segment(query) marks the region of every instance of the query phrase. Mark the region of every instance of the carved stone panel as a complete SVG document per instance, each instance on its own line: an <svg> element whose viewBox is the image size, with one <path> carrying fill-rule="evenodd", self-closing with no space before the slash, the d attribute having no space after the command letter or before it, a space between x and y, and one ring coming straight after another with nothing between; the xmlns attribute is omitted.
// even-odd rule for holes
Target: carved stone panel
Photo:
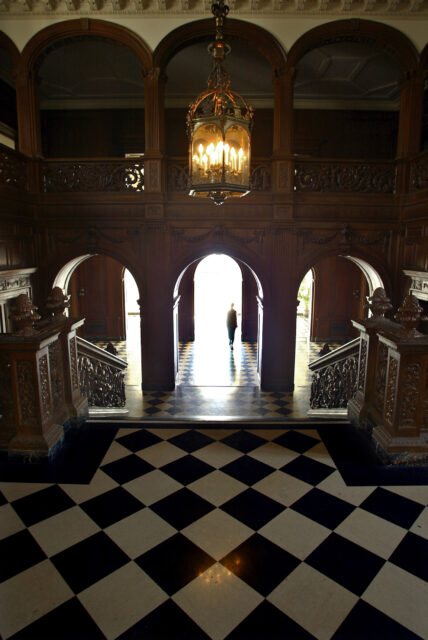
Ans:
<svg viewBox="0 0 428 640"><path fill-rule="evenodd" d="M405 426L416 426L419 394L422 370L421 363L417 362L407 364L404 374L402 393L402 397L400 417L400 425Z"/></svg>

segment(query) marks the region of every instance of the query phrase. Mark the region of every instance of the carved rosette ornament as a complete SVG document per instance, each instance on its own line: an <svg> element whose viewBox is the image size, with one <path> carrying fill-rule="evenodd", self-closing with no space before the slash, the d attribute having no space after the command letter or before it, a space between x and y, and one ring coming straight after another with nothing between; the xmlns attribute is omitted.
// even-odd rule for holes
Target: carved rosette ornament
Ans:
<svg viewBox="0 0 428 640"><path fill-rule="evenodd" d="M31 299L25 294L21 294L15 299L15 303L11 308L11 312L10 317L12 321L14 329L14 335L29 336L37 335L38 332L34 329L34 322L40 319L40 315L36 313L37 307L33 305Z"/></svg>
<svg viewBox="0 0 428 640"><path fill-rule="evenodd" d="M46 305L46 309L50 311L52 319L56 320L59 319L65 315L65 309L70 307L70 295L66 295L60 287L54 287L51 292L47 299Z"/></svg>
<svg viewBox="0 0 428 640"><path fill-rule="evenodd" d="M372 296L366 296L367 303L364 307L371 312L373 319L377 320L383 318L385 314L393 308L389 298L386 295L386 291L380 287L375 289Z"/></svg>
<svg viewBox="0 0 428 640"><path fill-rule="evenodd" d="M394 317L395 317L402 326L402 336L405 338L414 338L423 337L423 334L418 331L417 328L421 321L426 321L428 318L423 315L423 310L416 297L410 294L406 296L401 306L398 310Z"/></svg>

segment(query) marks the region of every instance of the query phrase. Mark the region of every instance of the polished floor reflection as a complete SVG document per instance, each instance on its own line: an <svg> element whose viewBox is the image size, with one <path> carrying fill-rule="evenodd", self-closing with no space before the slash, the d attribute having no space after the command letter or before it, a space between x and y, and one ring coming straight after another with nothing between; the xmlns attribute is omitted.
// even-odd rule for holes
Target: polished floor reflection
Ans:
<svg viewBox="0 0 428 640"><path fill-rule="evenodd" d="M0 637L4 640L415 640L428 637L428 576L426 559L428 552L428 495L426 486L406 486L406 475L389 468L381 477L357 459L349 463L348 439L344 425L264 425L221 428L217 425L127 424L105 424L95 421L82 426L78 445L48 477L43 469L30 481L25 469L12 481L4 481L9 469L0 470ZM81 437L86 433L86 446L81 450Z"/></svg>

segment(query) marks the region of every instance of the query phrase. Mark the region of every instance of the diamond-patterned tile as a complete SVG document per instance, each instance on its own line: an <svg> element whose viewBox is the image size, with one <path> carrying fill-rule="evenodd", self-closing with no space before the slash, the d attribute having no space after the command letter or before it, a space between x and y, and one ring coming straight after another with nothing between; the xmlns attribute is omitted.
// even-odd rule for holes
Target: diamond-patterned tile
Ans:
<svg viewBox="0 0 428 640"><path fill-rule="evenodd" d="M279 436L274 441L274 442L287 448L302 454L309 450L320 442L319 438L312 437L295 430L289 430L288 432Z"/></svg>
<svg viewBox="0 0 428 640"><path fill-rule="evenodd" d="M189 453L191 453L208 445L214 441L207 433L208 432L202 433L196 430L187 430L187 431L179 435L170 438L170 440L168 441Z"/></svg>
<svg viewBox="0 0 428 640"><path fill-rule="evenodd" d="M396 640L420 640L420 636L415 634L378 610L360 599L333 636L331 640L359 640L363 638L366 640L384 640L384 638L390 638Z"/></svg>
<svg viewBox="0 0 428 640"><path fill-rule="evenodd" d="M214 563L214 559L180 533L176 534L139 557L135 561L170 597Z"/></svg>
<svg viewBox="0 0 428 640"><path fill-rule="evenodd" d="M272 467L246 455L243 455L238 459L222 467L222 472L232 476L237 480L250 486L256 483L274 471L273 467Z"/></svg>
<svg viewBox="0 0 428 640"><path fill-rule="evenodd" d="M258 607L253 610L227 637L227 640L245 640L263 638L263 640L276 640L284 638L288 638L294 640L314 640L315 636L310 634L293 620L284 614L276 607L266 600L263 600Z"/></svg>
<svg viewBox="0 0 428 640"><path fill-rule="evenodd" d="M335 469L329 466L302 455L281 467L281 470L303 481L315 486L335 471Z"/></svg>
<svg viewBox="0 0 428 640"><path fill-rule="evenodd" d="M247 453L258 447L267 441L258 435L243 430L239 430L232 434L223 438L222 442L242 452L243 453Z"/></svg>
<svg viewBox="0 0 428 640"><path fill-rule="evenodd" d="M162 471L182 484L185 485L189 484L215 470L213 467L198 459L191 455L187 455L162 467Z"/></svg>
<svg viewBox="0 0 428 640"><path fill-rule="evenodd" d="M344 587L357 595L361 595L379 571L384 563L383 559L360 546L332 532L306 559L305 562Z"/></svg>
<svg viewBox="0 0 428 640"><path fill-rule="evenodd" d="M46 558L45 554L29 531L24 529L0 541L0 581L6 580L32 566L42 561Z"/></svg>
<svg viewBox="0 0 428 640"><path fill-rule="evenodd" d="M255 530L259 529L265 524L283 510L283 506L277 502L262 494L249 488L221 506L221 509L230 515L236 518L248 526Z"/></svg>
<svg viewBox="0 0 428 640"><path fill-rule="evenodd" d="M119 484L124 484L151 471L155 468L144 460L133 454L131 454L110 463L101 467L102 470L111 477Z"/></svg>
<svg viewBox="0 0 428 640"><path fill-rule="evenodd" d="M59 486L54 485L21 498L12 503L14 509L26 526L30 526L69 508L75 505L70 498Z"/></svg>
<svg viewBox="0 0 428 640"><path fill-rule="evenodd" d="M245 541L230 553L221 559L221 563L228 569L243 580L259 593L265 597L301 562L297 558L260 535L256 533Z"/></svg>
<svg viewBox="0 0 428 640"><path fill-rule="evenodd" d="M72 546L52 557L51 561L62 576L76 594L120 567L130 561L128 557L104 532L100 532Z"/></svg>
<svg viewBox="0 0 428 640"><path fill-rule="evenodd" d="M398 495L383 488L378 487L367 497L365 501L361 503L360 507L364 509L396 524L404 528L409 529L421 513L423 509L423 506L413 501Z"/></svg>
<svg viewBox="0 0 428 640"><path fill-rule="evenodd" d="M131 451L134 452L140 451L159 442L160 442L161 438L145 429L140 429L142 430L135 431L126 435L121 436L117 438L117 442Z"/></svg>
<svg viewBox="0 0 428 640"><path fill-rule="evenodd" d="M181 531L184 535L218 561L229 552L234 549L246 539L252 535L253 531L247 526L233 518L223 511L219 509L215 509Z"/></svg>
<svg viewBox="0 0 428 640"><path fill-rule="evenodd" d="M205 515L215 507L206 500L186 488L180 490L151 505L152 510L178 530L182 529Z"/></svg>
<svg viewBox="0 0 428 640"><path fill-rule="evenodd" d="M291 505L292 509L330 529L334 529L354 510L354 506L342 500L315 488Z"/></svg>
<svg viewBox="0 0 428 640"><path fill-rule="evenodd" d="M161 543L176 533L176 529L174 528L150 509L146 508L139 511L113 524L105 529L105 532L132 560L154 547Z"/></svg>
<svg viewBox="0 0 428 640"><path fill-rule="evenodd" d="M259 531L259 533L274 543L300 559L303 560L324 540L329 536L330 530L314 521L298 513L292 509L286 509L270 521L263 527Z"/></svg>
<svg viewBox="0 0 428 640"><path fill-rule="evenodd" d="M425 581L428 582L428 540L419 536L409 532L402 540L388 560L393 563Z"/></svg>

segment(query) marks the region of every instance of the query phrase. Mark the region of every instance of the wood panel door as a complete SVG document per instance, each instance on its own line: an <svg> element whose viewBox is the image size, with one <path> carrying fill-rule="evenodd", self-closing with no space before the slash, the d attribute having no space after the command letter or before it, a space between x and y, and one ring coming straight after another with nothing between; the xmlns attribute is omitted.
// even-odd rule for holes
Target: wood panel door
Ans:
<svg viewBox="0 0 428 640"><path fill-rule="evenodd" d="M86 260L77 267L70 280L69 291L71 295L71 314L75 317L83 317L87 320L79 332L82 337L98 338L104 340L124 340L126 336L126 331L123 278L124 268L120 263L113 259L105 256L97 255Z"/></svg>

